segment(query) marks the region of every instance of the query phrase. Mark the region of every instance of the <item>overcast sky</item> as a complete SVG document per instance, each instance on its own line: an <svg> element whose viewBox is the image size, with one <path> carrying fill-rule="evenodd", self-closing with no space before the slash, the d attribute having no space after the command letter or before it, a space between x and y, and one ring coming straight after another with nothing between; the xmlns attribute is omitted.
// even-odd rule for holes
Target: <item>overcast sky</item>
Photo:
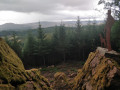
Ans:
<svg viewBox="0 0 120 90"><path fill-rule="evenodd" d="M97 4L99 0L0 0L0 24L9 23L19 23L17 24L25 23L38 22L39 20L42 21L59 21L64 20L62 21L76 20L77 16L81 16L79 17L83 20L90 18L103 19L104 16L102 14L104 13L99 13L99 12L94 10L95 8L102 8L101 6L97 7L99 6Z"/></svg>

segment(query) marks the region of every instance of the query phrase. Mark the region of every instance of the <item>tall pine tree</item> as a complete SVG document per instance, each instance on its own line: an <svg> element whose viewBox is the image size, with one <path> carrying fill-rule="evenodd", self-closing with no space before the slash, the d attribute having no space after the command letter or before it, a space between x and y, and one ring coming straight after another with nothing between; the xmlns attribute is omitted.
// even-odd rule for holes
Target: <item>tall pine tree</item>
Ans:
<svg viewBox="0 0 120 90"><path fill-rule="evenodd" d="M59 29L59 48L58 49L61 54L62 54L64 62L66 61L66 33L64 24L61 22Z"/></svg>
<svg viewBox="0 0 120 90"><path fill-rule="evenodd" d="M35 47L36 43L35 39L31 33L30 31L27 37L27 39L24 45L23 52L23 57L24 61L23 61L27 67L34 66L35 66L35 59L34 61L35 57Z"/></svg>
<svg viewBox="0 0 120 90"><path fill-rule="evenodd" d="M38 35L38 39L37 37L38 41L38 57L42 57L43 63L45 66L46 64L46 59L45 59L47 54L48 54L49 51L47 50L49 50L47 46L49 45L47 45L47 41L45 39L46 36L45 33L44 34L42 27L41 29L41 25L39 21Z"/></svg>

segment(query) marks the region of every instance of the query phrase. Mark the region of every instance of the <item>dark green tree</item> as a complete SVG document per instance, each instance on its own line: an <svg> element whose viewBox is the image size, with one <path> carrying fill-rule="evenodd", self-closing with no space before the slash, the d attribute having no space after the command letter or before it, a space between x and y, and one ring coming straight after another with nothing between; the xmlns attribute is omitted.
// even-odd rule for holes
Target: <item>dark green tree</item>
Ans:
<svg viewBox="0 0 120 90"><path fill-rule="evenodd" d="M23 50L23 57L25 65L29 67L35 65L35 59L34 61L35 57L35 53L36 55L35 49L36 45L35 47L36 43L35 39L31 33L30 31L29 34L27 36L27 40L25 42Z"/></svg>
<svg viewBox="0 0 120 90"><path fill-rule="evenodd" d="M58 45L59 37L58 27L56 25L55 27L55 31L53 32L52 41L54 46L57 46Z"/></svg>
<svg viewBox="0 0 120 90"><path fill-rule="evenodd" d="M59 45L58 49L61 54L62 54L64 62L66 61L66 33L64 24L61 22L59 29Z"/></svg>
<svg viewBox="0 0 120 90"><path fill-rule="evenodd" d="M5 36L5 40L7 44L11 47L11 42L8 38L8 36Z"/></svg>
<svg viewBox="0 0 120 90"><path fill-rule="evenodd" d="M45 40L45 35L41 27L41 25L39 21L38 33L38 40L41 42L43 42L44 38Z"/></svg>
<svg viewBox="0 0 120 90"><path fill-rule="evenodd" d="M22 52L21 41L15 33L13 33L11 43L9 42L11 46L11 47L17 54L21 59L22 55Z"/></svg>
<svg viewBox="0 0 120 90"><path fill-rule="evenodd" d="M97 42L99 39L99 35L97 31L96 25L96 21L95 18L91 26L92 30L91 28L91 39L92 51L94 51L98 45L97 43L99 42Z"/></svg>
<svg viewBox="0 0 120 90"><path fill-rule="evenodd" d="M46 55L48 55L50 50L48 47L49 47L48 41L44 38L46 38L45 32L44 34L42 27L41 29L41 25L39 21L38 35L37 41L38 39L37 43L38 42L37 46L38 45L37 51L38 57L42 57L43 63L45 66L46 64Z"/></svg>
<svg viewBox="0 0 120 90"><path fill-rule="evenodd" d="M112 41L111 45L112 43L112 48L117 51L120 52L120 21L116 21L111 31L111 43Z"/></svg>
<svg viewBox="0 0 120 90"><path fill-rule="evenodd" d="M82 35L81 31L82 33L82 28L79 16L78 17L76 23L76 34L75 32L76 40L76 47L78 48L76 48L78 52L78 56L79 60L81 56L82 46L83 41L82 43L83 40L82 39Z"/></svg>
<svg viewBox="0 0 120 90"><path fill-rule="evenodd" d="M77 39L81 40L80 39L80 34L82 30L82 28L79 16L78 16L76 24L76 35Z"/></svg>

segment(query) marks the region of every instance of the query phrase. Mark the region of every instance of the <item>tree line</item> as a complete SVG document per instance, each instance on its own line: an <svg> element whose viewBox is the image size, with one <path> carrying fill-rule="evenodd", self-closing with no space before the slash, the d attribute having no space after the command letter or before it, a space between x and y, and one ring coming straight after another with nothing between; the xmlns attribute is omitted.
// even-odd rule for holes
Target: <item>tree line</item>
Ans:
<svg viewBox="0 0 120 90"><path fill-rule="evenodd" d="M96 21L95 19L93 24L89 21L87 25L82 25L79 16L76 22L76 27L67 27L61 22L60 26L57 26L50 28L46 32L45 29L41 27L40 22L39 24L39 28L33 31L30 30L27 35L27 37L23 36L18 36L19 33L17 34L13 32L13 34L9 40L8 37L5 37L5 39L10 46L18 55L23 61L24 64L26 68L43 66L52 65L58 64L62 62L74 61L78 60L78 61L82 60L85 61L88 56L88 54L96 49L96 47L100 46L100 41L99 34L102 33L103 33L104 27L105 24L96 25ZM111 33L111 39L112 49L117 51L120 52L120 9L120 4L119 6L120 1L118 0L111 0L110 2L106 0L100 0L99 3L100 4L104 4L106 8L110 7L114 7L110 9L112 9L112 13L114 14L116 21L112 28ZM6 34L6 32L3 33ZM24 34L24 32L21 33Z"/></svg>
<svg viewBox="0 0 120 90"><path fill-rule="evenodd" d="M64 23L61 22L60 26L55 26L51 36L47 35L47 34L41 26L39 22L39 27L36 34L34 34L31 32L29 32L24 42L14 33L13 34L11 38L13 39L9 40L8 40L7 36L5 39L7 42L13 49L23 61L24 64L26 68L32 67L36 67L43 66L59 64L59 63L71 61L81 61L79 60L85 61L88 56L89 52L94 51L98 45L99 47L100 45L99 33L101 33L104 27L104 24L98 25L97 26L95 19L93 24L92 22L91 24L90 20L86 26L84 26L82 25L80 20L78 16L78 18L76 22L76 27L73 28L69 27L65 27Z"/></svg>

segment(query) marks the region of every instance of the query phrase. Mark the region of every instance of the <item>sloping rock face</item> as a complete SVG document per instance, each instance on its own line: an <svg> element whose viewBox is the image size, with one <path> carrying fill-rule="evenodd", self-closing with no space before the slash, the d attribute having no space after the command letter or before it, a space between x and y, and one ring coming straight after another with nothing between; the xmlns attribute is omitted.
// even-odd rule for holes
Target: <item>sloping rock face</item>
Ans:
<svg viewBox="0 0 120 90"><path fill-rule="evenodd" d="M110 53L107 49L98 47L96 51L90 53L88 58L85 64L81 70L79 70L78 74L75 78L75 82L73 90L119 90L120 88L120 55L114 51L110 51Z"/></svg>
<svg viewBox="0 0 120 90"><path fill-rule="evenodd" d="M6 43L1 37L0 39L0 90L17 90L15 89L22 90L43 90L41 89L46 90L51 90L49 83L46 78L40 75L40 70L38 69L25 70L22 62L18 56L16 54Z"/></svg>

